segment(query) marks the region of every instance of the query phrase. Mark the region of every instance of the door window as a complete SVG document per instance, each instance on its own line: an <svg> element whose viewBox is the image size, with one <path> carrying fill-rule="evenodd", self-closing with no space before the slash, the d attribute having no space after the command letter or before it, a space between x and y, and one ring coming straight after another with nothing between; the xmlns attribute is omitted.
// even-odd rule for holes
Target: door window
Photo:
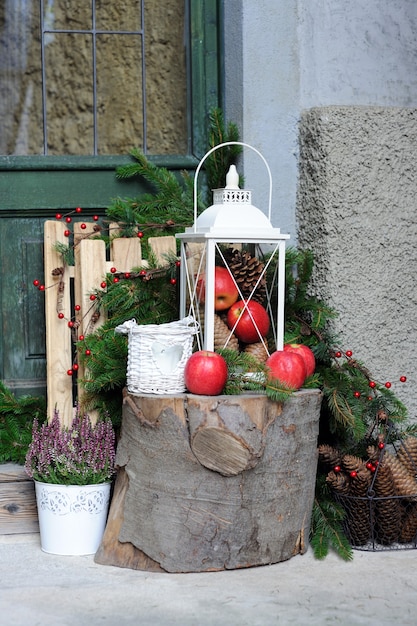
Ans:
<svg viewBox="0 0 417 626"><path fill-rule="evenodd" d="M190 13L188 3L182 0L55 0L3 0L0 10L0 104L0 155L115 155L128 153L134 145L148 154L170 155L187 153L191 116L187 110L188 89Z"/></svg>

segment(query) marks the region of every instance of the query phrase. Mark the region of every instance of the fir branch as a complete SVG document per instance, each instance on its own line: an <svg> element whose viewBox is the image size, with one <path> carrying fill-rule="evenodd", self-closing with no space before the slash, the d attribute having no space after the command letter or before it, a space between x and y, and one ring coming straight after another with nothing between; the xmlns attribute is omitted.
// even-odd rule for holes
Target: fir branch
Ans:
<svg viewBox="0 0 417 626"><path fill-rule="evenodd" d="M24 464L26 453L31 441L32 435L32 424L34 417L40 422L46 421L46 404L44 398L31 396L23 396L17 399L12 392L0 381L0 462L12 462L20 464Z"/></svg>
<svg viewBox="0 0 417 626"><path fill-rule="evenodd" d="M73 248L68 245L61 242L55 242L53 248L62 258L64 265L69 266L74 265L74 252Z"/></svg>
<svg viewBox="0 0 417 626"><path fill-rule="evenodd" d="M322 497L316 497L313 506L310 536L310 541L314 554L317 559L324 559L328 554L330 546L344 561L349 561L353 559L353 551L344 532L342 524L344 513L341 508L337 505L333 499L325 499Z"/></svg>
<svg viewBox="0 0 417 626"><path fill-rule="evenodd" d="M207 157L205 164L205 168L207 177L207 184L208 190L225 187L225 176L232 164L236 164L237 159L242 151L242 146L238 145L231 145L220 148ZM222 143L239 141L239 131L236 124L231 122L226 126L224 120L223 111L219 108L211 108L209 115L209 146L214 147ZM243 177L240 177L239 183L242 188L244 182Z"/></svg>

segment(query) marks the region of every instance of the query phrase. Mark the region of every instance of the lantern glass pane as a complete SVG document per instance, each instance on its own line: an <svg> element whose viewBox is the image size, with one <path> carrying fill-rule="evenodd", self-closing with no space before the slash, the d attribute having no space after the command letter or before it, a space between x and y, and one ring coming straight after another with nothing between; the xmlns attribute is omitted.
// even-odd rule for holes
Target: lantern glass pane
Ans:
<svg viewBox="0 0 417 626"><path fill-rule="evenodd" d="M189 242L185 241L183 254L184 262L182 286L183 310L181 315L192 315L200 325L200 331L197 340L198 349L216 350L227 349L251 351L248 346L257 343L263 346L266 356L277 349L282 349L284 322L285 264L285 241L271 243L257 244L250 242ZM254 335L250 339L242 338L238 326L244 315L254 329ZM265 311L269 319L269 330L265 332ZM239 309L237 316L232 314L233 309ZM243 301L243 307L233 304Z"/></svg>

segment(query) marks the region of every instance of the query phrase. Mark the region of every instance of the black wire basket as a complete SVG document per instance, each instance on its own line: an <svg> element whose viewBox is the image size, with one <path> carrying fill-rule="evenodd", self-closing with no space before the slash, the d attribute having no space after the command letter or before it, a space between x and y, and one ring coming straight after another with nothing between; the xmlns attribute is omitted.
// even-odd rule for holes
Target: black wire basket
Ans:
<svg viewBox="0 0 417 626"><path fill-rule="evenodd" d="M335 500L341 507L344 513L343 525L345 533L352 547L359 550L375 551L409 549L415 549L417 545L417 437L409 436L404 439L399 435L391 421L383 419L376 423L379 429L377 436L372 439L370 433L364 446L365 458L348 454L338 454L337 450L328 448L333 466L326 479Z"/></svg>
<svg viewBox="0 0 417 626"><path fill-rule="evenodd" d="M354 549L366 551L374 551L412 549L417 548L417 495L404 498L400 496L384 497L375 496L371 491L366 497L351 496L334 494L335 499L342 507L345 513L343 524L344 530L349 542Z"/></svg>

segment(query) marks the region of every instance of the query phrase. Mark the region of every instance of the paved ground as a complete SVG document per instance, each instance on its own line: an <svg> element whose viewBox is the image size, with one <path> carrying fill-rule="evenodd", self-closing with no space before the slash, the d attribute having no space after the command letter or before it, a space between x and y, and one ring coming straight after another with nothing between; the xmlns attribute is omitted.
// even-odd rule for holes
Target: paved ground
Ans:
<svg viewBox="0 0 417 626"><path fill-rule="evenodd" d="M37 535L0 536L0 625L5 626L207 626L330 625L354 626L359 625L417 625L417 552L413 550L378 552L355 552L354 561L346 563L332 553L323 561L316 561L311 551L276 565L212 573L180 574L157 574L95 564L92 556L68 557L49 555L41 551Z"/></svg>

